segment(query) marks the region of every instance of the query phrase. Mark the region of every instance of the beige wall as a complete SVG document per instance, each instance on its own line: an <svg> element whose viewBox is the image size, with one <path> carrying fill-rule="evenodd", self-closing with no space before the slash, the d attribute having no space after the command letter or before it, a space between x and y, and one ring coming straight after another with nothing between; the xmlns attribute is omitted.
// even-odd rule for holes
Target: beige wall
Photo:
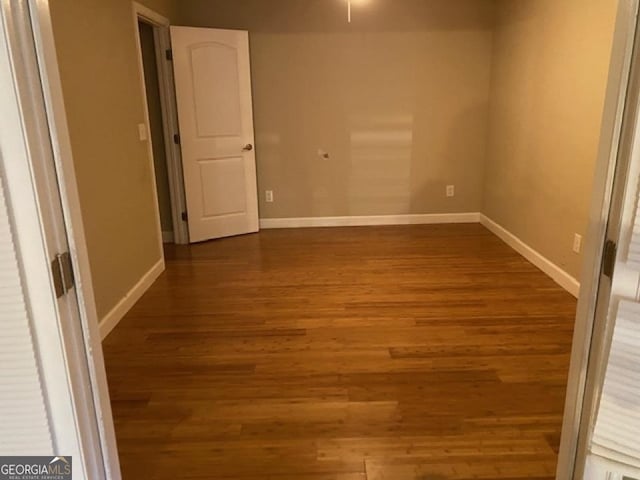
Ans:
<svg viewBox="0 0 640 480"><path fill-rule="evenodd" d="M161 257L158 244L153 191L153 174L146 144L138 140L137 124L144 122L144 107L138 67L131 2L127 0L52 0L50 4L77 178L98 310L101 317L107 314ZM173 15L173 1L146 2L165 15Z"/></svg>
<svg viewBox="0 0 640 480"><path fill-rule="evenodd" d="M485 161L493 18L493 2L488 0L413 0L375 1L362 8L354 7L354 23L347 25L345 2L318 0L190 0L181 4L181 23L193 26L246 29L250 31L261 218L422 213L477 212L481 208L483 168ZM447 200L444 187L454 183L458 196ZM264 190L274 190L275 204L264 203ZM331 153L329 161L318 158L319 148Z"/></svg>
<svg viewBox="0 0 640 480"><path fill-rule="evenodd" d="M504 0L498 2L496 34L494 51L490 132L484 193L484 213L575 277L579 277L582 257L572 252L574 233L586 234L593 176L598 146L617 0Z"/></svg>

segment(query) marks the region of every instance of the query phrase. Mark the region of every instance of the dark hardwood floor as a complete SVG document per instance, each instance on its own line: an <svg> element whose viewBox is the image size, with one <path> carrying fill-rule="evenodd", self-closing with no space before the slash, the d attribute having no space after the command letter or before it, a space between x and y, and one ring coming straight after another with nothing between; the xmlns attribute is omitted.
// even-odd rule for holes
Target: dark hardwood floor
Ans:
<svg viewBox="0 0 640 480"><path fill-rule="evenodd" d="M480 225L453 225L266 231L255 235L167 249L167 270L104 343L104 347L124 480L375 480L552 479L555 472L576 300Z"/></svg>

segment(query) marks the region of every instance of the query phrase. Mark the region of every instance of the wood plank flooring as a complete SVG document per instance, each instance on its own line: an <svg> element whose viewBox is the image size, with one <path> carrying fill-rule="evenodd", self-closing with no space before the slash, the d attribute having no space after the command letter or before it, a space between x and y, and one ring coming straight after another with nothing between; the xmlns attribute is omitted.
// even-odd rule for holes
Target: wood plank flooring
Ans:
<svg viewBox="0 0 640 480"><path fill-rule="evenodd" d="M124 480L380 480L553 479L555 470L576 300L479 224L266 231L253 235L167 250L167 270L104 343L104 347Z"/></svg>

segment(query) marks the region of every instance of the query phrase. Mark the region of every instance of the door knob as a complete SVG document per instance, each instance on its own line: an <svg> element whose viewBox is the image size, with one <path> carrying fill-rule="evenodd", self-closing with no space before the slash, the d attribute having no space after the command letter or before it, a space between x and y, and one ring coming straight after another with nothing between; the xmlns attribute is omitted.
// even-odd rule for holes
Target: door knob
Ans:
<svg viewBox="0 0 640 480"><path fill-rule="evenodd" d="M243 151L251 151L253 150L253 146L252 144L248 144L243 147Z"/></svg>

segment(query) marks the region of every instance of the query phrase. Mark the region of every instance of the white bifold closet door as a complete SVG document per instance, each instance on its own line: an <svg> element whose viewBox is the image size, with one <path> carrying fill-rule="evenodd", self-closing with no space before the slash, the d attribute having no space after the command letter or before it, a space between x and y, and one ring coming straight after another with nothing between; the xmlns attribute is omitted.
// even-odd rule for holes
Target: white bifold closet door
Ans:
<svg viewBox="0 0 640 480"><path fill-rule="evenodd" d="M3 187L3 180L0 176L0 420L0 456L16 456L23 455L27 452L32 455L49 455L54 451L49 420L42 387L42 380L36 356L36 348L26 302L21 272L18 263L13 231L8 214L8 209Z"/></svg>
<svg viewBox="0 0 640 480"><path fill-rule="evenodd" d="M621 249L613 279L614 284L610 315L614 322L613 332L590 449L592 454L625 468L630 468L633 475L626 478L640 478L640 300L638 293L640 289L640 207L639 193L637 189L637 166L633 164L629 176L633 186L627 193L625 202L635 207L628 215L623 215L620 248Z"/></svg>
<svg viewBox="0 0 640 480"><path fill-rule="evenodd" d="M592 443L592 453L604 458L640 469L640 303L621 301L618 308L615 327Z"/></svg>

